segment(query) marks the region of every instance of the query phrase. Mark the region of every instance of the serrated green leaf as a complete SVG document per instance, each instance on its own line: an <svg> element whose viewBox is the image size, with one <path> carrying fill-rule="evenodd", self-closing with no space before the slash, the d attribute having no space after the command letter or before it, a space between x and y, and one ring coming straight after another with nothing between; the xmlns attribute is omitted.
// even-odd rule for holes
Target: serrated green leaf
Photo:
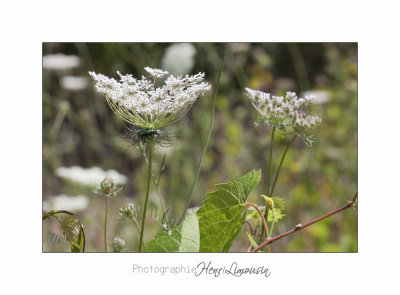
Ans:
<svg viewBox="0 0 400 295"><path fill-rule="evenodd" d="M186 216L185 220L183 223L181 233L182 236L181 240L181 244L179 248L179 252L199 252L200 242L200 235L198 219L196 214L192 212L192 214Z"/></svg>
<svg viewBox="0 0 400 295"><path fill-rule="evenodd" d="M174 252L178 252L181 242L182 236L181 231L179 227L176 227L172 229L171 233L169 233L165 231L160 232L153 240L147 243L144 249L144 252L161 252L165 253Z"/></svg>
<svg viewBox="0 0 400 295"><path fill-rule="evenodd" d="M64 237L71 243L76 239L80 232L80 224L79 220L76 216L72 215L73 216L67 216L62 220L61 224L61 228L63 232Z"/></svg>
<svg viewBox="0 0 400 295"><path fill-rule="evenodd" d="M251 190L259 183L261 176L261 170L257 171L253 170L242 177L235 181L216 185L217 191L207 194L207 198L203 202L200 208L196 213L199 220L200 236L200 252L228 252L231 246L233 241L239 233L243 226L246 217L243 213L246 209L244 205Z"/></svg>
<svg viewBox="0 0 400 295"><path fill-rule="evenodd" d="M164 231L160 232L152 241L148 242L143 252L165 252L163 253L172 252L198 252L200 243L200 234L199 230L198 219L195 213L191 214L186 216L184 223L183 221L182 230L178 227L174 228L171 233Z"/></svg>

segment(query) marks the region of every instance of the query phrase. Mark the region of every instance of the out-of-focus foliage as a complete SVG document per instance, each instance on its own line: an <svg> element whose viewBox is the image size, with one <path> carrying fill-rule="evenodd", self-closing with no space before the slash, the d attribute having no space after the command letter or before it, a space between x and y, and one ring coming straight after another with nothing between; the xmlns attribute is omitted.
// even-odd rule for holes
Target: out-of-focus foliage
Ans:
<svg viewBox="0 0 400 295"><path fill-rule="evenodd" d="M352 198L357 188L357 44L351 43L229 43L217 97L213 132L194 193L191 206L200 206L206 194L214 190L214 184L234 179L253 169L262 169L261 182L249 196L249 201L265 206L259 196L266 193L266 172L271 128L254 126L255 112L244 92L245 87L280 94L289 90L299 93L313 91L320 102L311 107L310 112L321 117L322 122L315 135L316 141L311 149L297 138L286 156L274 194L286 200L285 218L275 225L274 234L282 233L299 223L303 223L338 207ZM171 44L155 43L43 43L43 55L57 54L76 55L80 61L67 68L50 68L46 65L43 70L43 200L50 201L54 195L85 195L90 199L87 209L75 212L85 228L86 252L103 250L103 229L105 200L93 193L93 188L64 180L56 175L55 170L60 167L80 166L86 168L97 166L105 170L114 169L128 178L121 195L110 201L108 234L110 246L114 237L123 237L126 243L125 251L137 251L139 236L133 222L119 222L118 208L129 202L143 204L146 187L146 165L142 153L124 138L125 123L114 115L107 105L105 98L97 94L87 72L93 71L117 78L117 71L139 77L144 74L144 67L161 67L166 50ZM170 147L156 148L154 158L154 175L159 176L164 154L166 158L159 185L159 191L166 204L170 224L176 222L181 215L196 172L196 168L208 130L212 99L211 93L197 101L187 115L169 130L177 137ZM270 247L273 252L357 252L357 217L354 211L347 210L277 242ZM205 71L207 81L215 87L223 50L223 44L207 43L193 43L195 53L185 58L193 58L193 63L185 62L183 67L194 64L189 74ZM146 223L145 242L152 240L165 224L156 189L152 186L149 207L152 213ZM56 219L43 224L43 251L69 251L65 245L50 245L46 242L48 234L62 232ZM246 251L250 242L246 233L242 231L230 251ZM278 144L274 150L274 168L278 165L286 139L278 133L275 140Z"/></svg>

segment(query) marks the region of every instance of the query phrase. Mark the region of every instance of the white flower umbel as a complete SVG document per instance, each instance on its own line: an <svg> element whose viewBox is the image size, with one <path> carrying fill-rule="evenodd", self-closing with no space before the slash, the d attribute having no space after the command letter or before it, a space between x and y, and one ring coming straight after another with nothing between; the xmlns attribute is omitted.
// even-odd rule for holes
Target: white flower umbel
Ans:
<svg viewBox="0 0 400 295"><path fill-rule="evenodd" d="M263 122L269 125L276 126L280 129L286 131L291 131L299 135L307 135L320 124L321 119L318 117L305 114L302 109L306 106L313 102L313 97L309 96L305 96L305 98L298 98L295 92L287 92L285 96L272 96L271 94L256 90L246 88L247 95L255 108L258 112Z"/></svg>
<svg viewBox="0 0 400 295"><path fill-rule="evenodd" d="M67 90L73 91L77 91L85 89L87 86L88 82L86 77L74 76L66 75L68 76L62 76L60 79L60 83L61 87Z"/></svg>
<svg viewBox="0 0 400 295"><path fill-rule="evenodd" d="M53 197L48 201L44 201L43 204L43 210L45 211L56 210L64 210L73 211L84 210L88 207L89 203L89 201L87 197L82 195L75 196L73 197L61 194Z"/></svg>
<svg viewBox="0 0 400 295"><path fill-rule="evenodd" d="M120 81L93 72L89 72L90 76L96 81L96 88L98 92L106 96L107 101L112 110L121 118L130 124L138 127L142 129L152 128L157 129L175 122L184 116L198 97L205 94L212 87L207 83L203 81L204 77L204 73L199 73L192 76L187 75L183 76L175 77L171 75L166 79L162 87L155 87L158 78L168 75L168 72L157 69L153 69L146 67L145 69L151 77L151 80L144 77L137 79L129 75L123 75L117 72L120 77Z"/></svg>
<svg viewBox="0 0 400 295"><path fill-rule="evenodd" d="M79 57L75 55L66 55L59 53L57 54L52 54L43 56L43 67L44 69L53 70L68 70L79 66L81 62Z"/></svg>

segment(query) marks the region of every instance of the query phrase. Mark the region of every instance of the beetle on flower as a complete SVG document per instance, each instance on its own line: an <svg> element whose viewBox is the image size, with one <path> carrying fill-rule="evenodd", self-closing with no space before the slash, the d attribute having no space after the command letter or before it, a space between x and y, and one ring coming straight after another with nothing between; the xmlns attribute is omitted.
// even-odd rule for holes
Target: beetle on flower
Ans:
<svg viewBox="0 0 400 295"><path fill-rule="evenodd" d="M162 128L178 121L185 115L199 96L203 95L212 88L210 85L203 81L205 74L201 73L191 76L188 75L175 77L171 75L168 76L161 87L155 86L163 81L156 80L167 76L169 73L160 69L154 69L147 67L145 69L149 75L150 79L143 76L138 80L131 75L123 75L117 72L120 77L120 81L108 77L104 75L93 72L89 72L90 76L96 81L96 87L98 92L104 95L110 107L114 113L126 122L133 126L133 129L128 128L132 141L136 144L138 144L144 155L147 148L149 156L145 156L148 163L147 186L140 231L139 252L143 251L142 250L147 208L149 198L152 163L152 154L153 146L157 144L169 143L171 140L168 132L164 131ZM105 246L107 252L107 244Z"/></svg>

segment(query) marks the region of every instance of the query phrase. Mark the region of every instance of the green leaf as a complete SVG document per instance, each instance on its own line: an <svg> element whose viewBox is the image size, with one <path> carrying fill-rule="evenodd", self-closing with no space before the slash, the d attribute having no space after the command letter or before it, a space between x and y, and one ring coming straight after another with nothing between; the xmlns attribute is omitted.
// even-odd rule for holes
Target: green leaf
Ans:
<svg viewBox="0 0 400 295"><path fill-rule="evenodd" d="M274 222L276 223L280 220L284 218L285 214L283 214L281 209L276 209L278 208L274 209L275 211L275 218L272 217L274 217L272 212L270 211L268 215L268 222L272 222L274 218Z"/></svg>
<svg viewBox="0 0 400 295"><path fill-rule="evenodd" d="M217 191L207 194L207 198L203 202L201 207L196 213L199 219L200 237L200 252L228 252L231 246L233 241L239 233L243 226L245 219L245 213L246 207L244 205L251 190L259 183L261 176L261 170L257 171L253 170L237 180L232 182L219 184L216 185Z"/></svg>
<svg viewBox="0 0 400 295"><path fill-rule="evenodd" d="M163 253L172 252L199 252L200 236L198 221L196 214L192 212L192 214L186 216L184 223L183 221L182 230L178 227L174 228L171 233L164 231L160 232L152 241L148 242L143 252L165 252Z"/></svg>
<svg viewBox="0 0 400 295"><path fill-rule="evenodd" d="M71 252L79 252L84 251L85 239L83 231L83 229L80 229L78 236L75 239L71 244Z"/></svg>
<svg viewBox="0 0 400 295"><path fill-rule="evenodd" d="M286 201L282 198L277 197L273 197L272 199L274 202L274 207L276 208L283 209L281 210L285 209L286 205Z"/></svg>
<svg viewBox="0 0 400 295"><path fill-rule="evenodd" d="M256 210L254 208L250 207L248 210L245 220L252 220L256 223L260 220L260 216ZM277 222L285 217L281 209L276 208L275 211L275 221L273 222L277 223ZM272 222L273 218L273 214L270 209L267 221L270 222ZM259 206L259 208L262 212L265 208L265 206Z"/></svg>
<svg viewBox="0 0 400 295"><path fill-rule="evenodd" d="M64 237L71 243L76 239L80 232L80 224L79 220L76 216L72 215L73 216L67 216L62 220L61 224L61 228L63 232Z"/></svg>
<svg viewBox="0 0 400 295"><path fill-rule="evenodd" d="M181 233L182 236L181 240L181 244L179 248L179 252L199 252L200 242L200 235L198 219L196 214L192 212L192 214L186 216L185 220L183 223Z"/></svg>
<svg viewBox="0 0 400 295"><path fill-rule="evenodd" d="M144 252L178 252L181 242L182 236L181 231L179 227L176 227L172 229L171 233L169 233L165 231L160 232L152 241L148 242L145 248L144 247Z"/></svg>

